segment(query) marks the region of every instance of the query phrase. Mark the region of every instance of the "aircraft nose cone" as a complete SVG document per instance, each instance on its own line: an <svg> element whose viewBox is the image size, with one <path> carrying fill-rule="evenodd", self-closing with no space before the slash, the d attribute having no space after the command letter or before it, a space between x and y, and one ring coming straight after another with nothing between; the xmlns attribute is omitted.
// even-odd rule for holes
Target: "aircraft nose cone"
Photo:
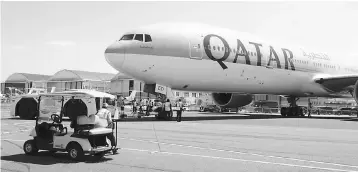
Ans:
<svg viewBox="0 0 358 172"><path fill-rule="evenodd" d="M121 68L124 62L125 58L125 48L121 44L116 42L116 43L113 44L106 48L105 53L105 57L108 63L113 67L118 70Z"/></svg>

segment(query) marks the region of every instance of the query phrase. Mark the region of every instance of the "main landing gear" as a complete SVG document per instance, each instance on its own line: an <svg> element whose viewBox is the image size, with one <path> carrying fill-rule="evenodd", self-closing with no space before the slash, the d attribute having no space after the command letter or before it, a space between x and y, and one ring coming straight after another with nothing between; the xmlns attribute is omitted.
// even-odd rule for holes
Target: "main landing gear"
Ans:
<svg viewBox="0 0 358 172"><path fill-rule="evenodd" d="M292 116L297 117L304 116L303 109L302 107L297 106L296 102L300 99L295 97L290 97L288 98L287 99L287 100L290 105L289 107L282 107L281 110L281 115L284 117Z"/></svg>

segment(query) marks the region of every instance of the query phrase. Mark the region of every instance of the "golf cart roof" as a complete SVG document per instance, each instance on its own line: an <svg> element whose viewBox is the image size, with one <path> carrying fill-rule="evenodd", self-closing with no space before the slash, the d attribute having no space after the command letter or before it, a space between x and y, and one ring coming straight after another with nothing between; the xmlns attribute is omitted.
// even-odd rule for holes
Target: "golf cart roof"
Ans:
<svg viewBox="0 0 358 172"><path fill-rule="evenodd" d="M98 97L114 99L117 97L115 96L104 92L100 92L95 90L79 89L71 89L71 90L59 92L55 92L48 95L59 94L63 95L62 94L66 96L68 95L72 96L74 95L78 96L83 95L93 97Z"/></svg>
<svg viewBox="0 0 358 172"><path fill-rule="evenodd" d="M35 98L39 96L52 96L56 95L67 96L82 96L95 97L108 98L112 99L116 99L116 96L107 93L94 90L82 89L72 89L70 90L58 92L49 93L33 94L25 94L21 96L24 98L31 98L29 97Z"/></svg>

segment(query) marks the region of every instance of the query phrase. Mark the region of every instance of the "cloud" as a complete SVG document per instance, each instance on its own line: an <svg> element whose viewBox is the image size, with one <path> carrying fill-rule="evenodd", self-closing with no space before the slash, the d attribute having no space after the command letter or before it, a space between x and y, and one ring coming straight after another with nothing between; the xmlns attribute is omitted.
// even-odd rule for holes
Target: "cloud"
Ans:
<svg viewBox="0 0 358 172"><path fill-rule="evenodd" d="M76 46L76 43L72 41L51 41L46 44L61 46Z"/></svg>

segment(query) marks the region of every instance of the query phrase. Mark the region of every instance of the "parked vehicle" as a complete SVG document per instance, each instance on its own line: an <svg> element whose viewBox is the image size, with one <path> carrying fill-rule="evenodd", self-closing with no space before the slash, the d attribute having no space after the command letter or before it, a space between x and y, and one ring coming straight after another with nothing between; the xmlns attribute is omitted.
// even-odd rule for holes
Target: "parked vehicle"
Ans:
<svg viewBox="0 0 358 172"><path fill-rule="evenodd" d="M79 115L83 115L88 116L96 113L96 107L92 106L87 106L86 108L86 104L95 104L96 97L80 93L74 93L70 94L62 93L55 93L51 94L41 94L38 98L39 106L38 104L39 109L36 114L36 120L35 125L30 134L33 138L24 142L23 149L27 155L35 155L40 150L46 150L54 153L58 151L63 152L68 152L69 157L74 160L82 160L85 154L93 155L99 158L103 157L108 152L116 153L118 149L117 147L111 147L106 137L108 135L113 135L113 128L95 128L89 125L80 125L76 123L71 124L71 128L74 128L74 131L70 131L62 124L64 113L64 105L66 101L76 100L80 100L85 106L80 105L71 107L75 114L72 114L72 121L76 121Z"/></svg>
<svg viewBox="0 0 358 172"><path fill-rule="evenodd" d="M334 110L334 114L337 115L351 115L353 111L352 108L345 107L343 108L339 108Z"/></svg>
<svg viewBox="0 0 358 172"><path fill-rule="evenodd" d="M320 115L330 115L334 114L333 109L332 107L326 106L319 106L315 107L312 111L312 113L314 113Z"/></svg>
<svg viewBox="0 0 358 172"><path fill-rule="evenodd" d="M206 106L201 109L200 108L200 112L220 112L220 108L218 106L214 105L208 105Z"/></svg>

